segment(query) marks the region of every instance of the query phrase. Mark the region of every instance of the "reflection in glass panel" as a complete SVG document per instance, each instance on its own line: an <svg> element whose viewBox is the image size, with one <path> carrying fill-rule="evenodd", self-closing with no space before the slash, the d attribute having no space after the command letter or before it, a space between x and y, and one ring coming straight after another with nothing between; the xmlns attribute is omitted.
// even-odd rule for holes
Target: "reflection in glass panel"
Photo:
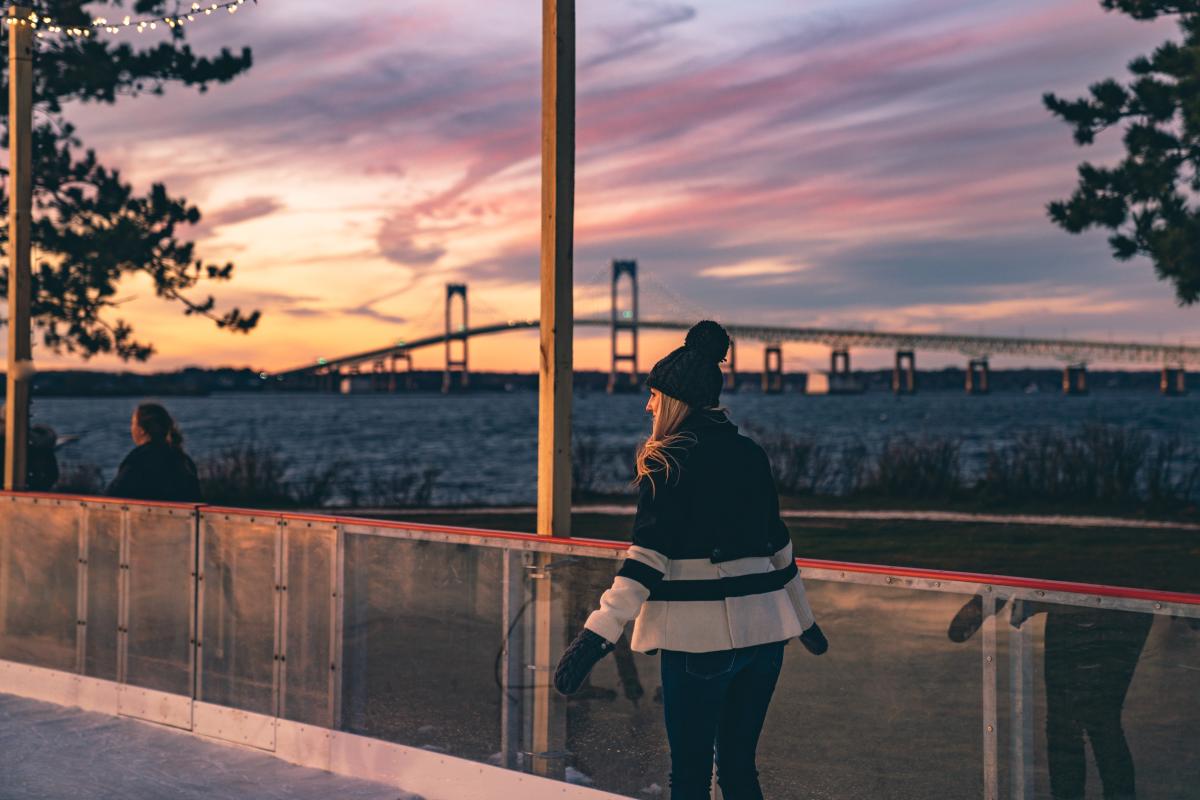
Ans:
<svg viewBox="0 0 1200 800"><path fill-rule="evenodd" d="M190 642L193 605L192 563L194 552L194 520L192 515L177 511L172 514L154 509L134 506L129 513L127 640L125 681L130 684L177 694L190 695L192 687Z"/></svg>
<svg viewBox="0 0 1200 800"><path fill-rule="evenodd" d="M817 658L796 641L788 645L783 669L758 753L764 791L779 798L807 797L854 798L872 796L904 799L983 797L983 695L980 636L958 644L947 633L966 597L961 594L805 579L810 601L831 645L827 653Z"/></svg>
<svg viewBox="0 0 1200 800"><path fill-rule="evenodd" d="M1033 718L1024 723L1032 735L1031 763L1026 765L1032 775L1035 798L1114 797L1150 800L1191 797L1200 782L1200 760L1195 757L1194 740L1200 708L1200 619L1096 607L1094 599L1082 598L1084 605L1018 601L1001 618L1001 628L1011 640L1023 635L1029 643L1026 667L1032 675L1023 704L1009 697L1011 708L1026 707Z"/></svg>
<svg viewBox="0 0 1200 800"><path fill-rule="evenodd" d="M603 789L638 797L645 788L652 796L655 783L665 791L670 766L664 724L658 656L632 652L629 646L630 625L612 653L597 665L578 693L566 699L553 692L552 701L565 707L560 712L566 714L565 750L570 754L565 765ZM568 644L582 628L589 614L598 606L599 597L611 584L619 562L608 558L570 558L559 556L551 562L557 565L552 571L553 624L561 630L557 640Z"/></svg>
<svg viewBox="0 0 1200 800"><path fill-rule="evenodd" d="M278 526L274 520L236 516L230 517L202 515L203 555L201 665L198 700L265 714L275 714L275 675L277 592L276 567Z"/></svg>
<svg viewBox="0 0 1200 800"><path fill-rule="evenodd" d="M120 544L123 512L119 506L91 505L85 509L87 532L86 636L84 674L112 681L117 679L118 605L118 589L120 578Z"/></svg>
<svg viewBox="0 0 1200 800"><path fill-rule="evenodd" d="M73 672L77 665L76 641L78 604L77 588L79 567L79 507L5 499L0 505L0 658Z"/></svg>
<svg viewBox="0 0 1200 800"><path fill-rule="evenodd" d="M501 615L502 550L491 548L398 539L366 534L345 534L345 584L343 650L342 729L474 760L499 759L500 686L499 679L503 631Z"/></svg>
<svg viewBox="0 0 1200 800"><path fill-rule="evenodd" d="M329 727L333 727L335 673L332 669L331 646L332 611L335 600L333 570L336 530L333 526L289 521L285 534L287 544L286 563L286 642L283 674L285 678L279 713L283 718Z"/></svg>
<svg viewBox="0 0 1200 800"><path fill-rule="evenodd" d="M948 626L965 599L963 595L877 586L807 580L808 596L832 644L827 655L813 656L797 643L789 644L758 749L758 765L764 794L770 798L982 797L982 687L980 642L956 644L947 636ZM557 702L565 704L567 765L604 790L637 797L667 790L670 762L663 718L659 657L630 652L627 632L612 655L601 661L579 694ZM554 571L556 623L565 625L567 642L577 633L616 572L613 560L584 558L581 563Z"/></svg>

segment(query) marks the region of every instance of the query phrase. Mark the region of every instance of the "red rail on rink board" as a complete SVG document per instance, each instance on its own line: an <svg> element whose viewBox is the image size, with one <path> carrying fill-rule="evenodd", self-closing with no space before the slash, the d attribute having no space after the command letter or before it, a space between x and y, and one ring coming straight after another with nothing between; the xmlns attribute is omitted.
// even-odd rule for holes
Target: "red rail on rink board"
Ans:
<svg viewBox="0 0 1200 800"><path fill-rule="evenodd" d="M341 524L365 525L378 528L411 530L483 537L496 539L594 547L615 550L625 550L630 542L579 538L549 538L533 534L486 529L338 515L309 514L280 511L226 507L199 504L154 502L105 497L29 492L0 492L0 497L12 497L116 505L150 506L194 510L205 513L315 522L332 525ZM1126 587L918 568L798 558L796 562L799 567L862 574L874 574L906 578L989 585L1047 591L1194 605L1200 605L1200 594L1173 592Z"/></svg>

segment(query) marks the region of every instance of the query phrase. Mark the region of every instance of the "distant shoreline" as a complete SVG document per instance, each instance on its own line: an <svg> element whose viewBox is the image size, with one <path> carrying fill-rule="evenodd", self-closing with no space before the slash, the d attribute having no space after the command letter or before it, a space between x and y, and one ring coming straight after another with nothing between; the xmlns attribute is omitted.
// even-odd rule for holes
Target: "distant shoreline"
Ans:
<svg viewBox="0 0 1200 800"><path fill-rule="evenodd" d="M34 397L71 397L206 396L210 394L275 390L308 394L332 394L331 388L275 386L270 372L246 368L187 368L177 371L152 373L76 370L48 370L37 374L33 380ZM1060 368L992 368L989 375L990 391L1001 394L1028 392L1060 393L1062 376ZM1158 392L1161 373L1156 369L1142 370L1089 370L1088 383L1094 392L1131 390ZM471 391L488 392L536 391L538 373L475 370L471 372ZM964 392L965 371L957 366L936 370L920 370L915 374L918 392ZM441 392L443 372L439 369L396 373L397 394ZM350 395L387 393L388 374L342 376ZM869 393L891 393L892 369L853 370L854 379ZM596 370L575 370L573 377L578 391L606 392L610 373ZM793 371L784 373L784 390L789 393L805 393L808 371ZM757 392L761 383L760 371L738 371L739 391ZM404 388L410 380L412 389Z"/></svg>

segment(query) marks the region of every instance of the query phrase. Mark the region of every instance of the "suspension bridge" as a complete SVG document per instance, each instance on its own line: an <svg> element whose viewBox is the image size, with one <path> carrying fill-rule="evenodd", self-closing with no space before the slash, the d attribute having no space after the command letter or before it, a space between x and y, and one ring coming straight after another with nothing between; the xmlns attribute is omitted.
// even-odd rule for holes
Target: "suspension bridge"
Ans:
<svg viewBox="0 0 1200 800"><path fill-rule="evenodd" d="M850 357L852 349L887 349L895 351L892 387L897 394L916 392L916 351L951 352L967 357L964 389L971 394L988 393L989 359L995 356L1021 356L1053 359L1063 364L1063 393L1076 394L1087 392L1087 364L1096 361L1156 365L1161 368L1160 390L1165 394L1185 393L1187 367L1200 362L1200 346L1078 339L767 325L722 321L732 340L725 368L727 386L737 385L737 343L750 341L763 344L762 390L771 394L784 390L782 349L785 343L819 344L831 348L827 391L849 392L861 389L852 375ZM443 331L415 339L401 340L378 348L326 358L273 375L288 386L337 390L345 378L365 374L375 377L375 387L392 391L411 385L412 353L423 348L444 347L443 391L470 388L468 343L473 338L539 328L538 319L512 319L470 327L466 283L451 283L446 285ZM639 330L687 330L695 320L645 319L640 316L637 261L615 260L611 272L611 306L608 314L576 317L576 327L609 327L611 334L609 390L613 392L639 388L638 339ZM628 283L628 297L622 298L622 279Z"/></svg>

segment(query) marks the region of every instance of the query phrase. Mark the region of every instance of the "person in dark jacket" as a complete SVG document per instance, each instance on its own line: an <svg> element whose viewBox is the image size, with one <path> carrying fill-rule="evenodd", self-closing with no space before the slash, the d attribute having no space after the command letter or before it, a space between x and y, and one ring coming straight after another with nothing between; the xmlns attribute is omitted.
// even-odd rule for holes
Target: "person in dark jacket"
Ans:
<svg viewBox="0 0 1200 800"><path fill-rule="evenodd" d="M561 659L555 675L555 687L565 695L576 691L597 661L612 650L628 622L636 619L630 647L638 652L660 653L665 721L671 757L670 783L672 800L708 800L715 748L718 781L726 800L762 800L755 758L757 744L779 673L786 641L798 637L812 653L822 654L828 646L814 618L793 555L790 535L779 514L778 498L767 457L761 447L742 434L718 405L723 378L719 365L730 346L727 332L714 321L701 321L688 332L684 344L657 363L646 380L652 394L646 409L653 414L652 434L639 450L636 464L639 498L630 547L613 583Z"/></svg>
<svg viewBox="0 0 1200 800"><path fill-rule="evenodd" d="M29 427L27 443L25 490L39 492L50 491L58 481L60 472L56 453L58 445L58 436L52 427L40 424L34 424ZM6 438L5 424L6 418L6 407L0 403L0 483L3 483L5 466L3 456Z"/></svg>
<svg viewBox="0 0 1200 800"><path fill-rule="evenodd" d="M198 502L202 499L196 466L182 449L183 437L171 416L163 406L155 403L143 403L135 409L131 422L131 436L136 446L123 460L116 476L106 490L106 495L132 499L187 502Z"/></svg>

